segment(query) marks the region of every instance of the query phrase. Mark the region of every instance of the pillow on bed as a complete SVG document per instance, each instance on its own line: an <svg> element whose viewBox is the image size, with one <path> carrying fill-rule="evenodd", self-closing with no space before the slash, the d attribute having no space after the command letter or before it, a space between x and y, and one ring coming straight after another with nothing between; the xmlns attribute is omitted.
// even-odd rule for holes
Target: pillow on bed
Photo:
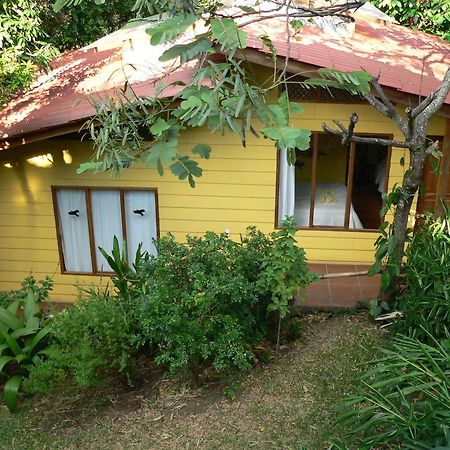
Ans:
<svg viewBox="0 0 450 450"><path fill-rule="evenodd" d="M331 204L336 203L336 199L334 195L332 190L318 190L317 195L319 199L319 203L324 204Z"/></svg>

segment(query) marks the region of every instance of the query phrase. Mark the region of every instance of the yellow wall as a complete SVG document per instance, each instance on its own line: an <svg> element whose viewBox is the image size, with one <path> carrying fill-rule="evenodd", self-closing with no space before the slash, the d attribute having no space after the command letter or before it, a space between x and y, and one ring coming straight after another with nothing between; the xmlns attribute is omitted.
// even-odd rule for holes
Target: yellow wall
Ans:
<svg viewBox="0 0 450 450"><path fill-rule="evenodd" d="M194 190L168 173L162 178L154 171L141 166L125 170L119 179L107 174L91 174L76 175L75 170L79 163L89 159L89 144L70 141L45 141L9 150L9 161L18 163L11 170L0 165L0 291L17 288L21 280L31 272L37 277L53 275L56 284L51 298L56 301L73 301L76 294L75 284L108 283L108 277L61 275L60 269L50 185L86 186L157 187L159 196L159 210L161 235L171 231L181 240L186 234L199 234L209 230L221 232L228 228L235 238L249 225L257 225L264 233L274 230L276 175L276 153L269 140L250 138L247 148L243 149L238 138L232 135L223 136L211 135L207 130L195 130L184 133L182 147L187 150L199 142L211 143L213 147L212 159L200 161L205 171ZM300 245L304 246L311 261L371 262L373 257L373 243L378 234L372 232L316 231L299 231ZM305 104L305 113L294 120L294 124L315 131L321 131L321 122L337 119L346 121L352 112L358 111L360 117L357 132L391 133L400 138L392 124L366 105ZM47 169L37 168L28 164L23 156L24 152L53 153L55 160L54 167ZM394 150L389 185L401 181L403 169L398 163L404 150ZM436 119L428 133L436 135L443 134L444 120ZM65 165L62 160L62 149L69 149L73 157L73 165Z"/></svg>

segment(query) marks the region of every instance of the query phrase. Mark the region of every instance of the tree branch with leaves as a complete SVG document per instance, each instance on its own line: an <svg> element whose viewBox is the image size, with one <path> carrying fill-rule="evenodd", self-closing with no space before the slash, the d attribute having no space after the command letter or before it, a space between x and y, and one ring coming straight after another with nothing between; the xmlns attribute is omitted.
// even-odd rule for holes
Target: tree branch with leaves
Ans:
<svg viewBox="0 0 450 450"><path fill-rule="evenodd" d="M262 7L256 1L252 7L248 1L244 6L226 7L220 2L193 2L189 1L159 2L168 11L150 19L147 31L153 46L171 45L160 56L161 63L169 63L168 70L161 74L159 86L152 98L136 97L129 85L120 98L96 104L97 114L89 123L95 151L93 160L80 166L79 173L89 170L99 171L110 170L119 171L136 161L142 161L162 175L167 169L182 180L186 179L193 188L196 180L203 172L197 161L190 157L210 158L211 146L204 144L192 148L190 156L179 151L180 133L187 128L206 127L212 132L231 132L238 135L245 147L248 134L264 137L273 141L277 149L287 151L291 162L295 161L295 149L306 150L309 146L310 131L290 126L290 115L302 111L299 104L290 101L284 92L275 104L267 104L267 94L287 82L288 74L283 70L266 84L261 85L243 57L236 57L237 52L246 48L248 35L244 28L249 24L284 16L288 26L296 30L301 26L300 19L308 20L312 17L339 16L361 4L357 1L337 3L328 7L308 8L287 0L275 0ZM355 93L369 90L369 77L363 70L343 75L337 71L319 71L320 75L328 77L305 81L305 85L339 86ZM167 75L183 68L187 64L194 68L191 80L181 86L179 82L163 84ZM276 51L267 34L258 38L276 57ZM170 98L163 99L165 90L176 85L179 92ZM256 123L263 124L256 130ZM347 15L344 20L352 20Z"/></svg>

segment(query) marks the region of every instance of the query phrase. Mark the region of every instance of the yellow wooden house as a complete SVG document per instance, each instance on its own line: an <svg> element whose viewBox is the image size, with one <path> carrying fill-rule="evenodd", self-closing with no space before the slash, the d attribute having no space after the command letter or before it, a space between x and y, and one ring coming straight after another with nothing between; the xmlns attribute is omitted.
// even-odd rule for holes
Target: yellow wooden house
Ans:
<svg viewBox="0 0 450 450"><path fill-rule="evenodd" d="M322 132L322 123L337 119L346 122L351 113L357 112L360 118L356 131L363 134L401 139L400 132L392 122L359 99L341 92L307 91L295 87L289 88L290 99L302 102L304 113L294 118L294 124L313 131L310 150L299 153L296 166L288 166L269 140L250 137L245 150L237 136L212 134L206 129L187 130L182 136L182 145L187 151L197 143L209 143L213 149L211 159L200 162L204 172L194 189L170 174L160 177L155 170L137 164L123 170L119 177L106 173L76 175L77 166L91 158L91 144L80 128L94 113L91 100L114 95L128 81L138 95L152 95L163 68L158 60L161 49L150 46L143 25L121 29L83 49L66 53L52 63L52 71L39 77L28 91L14 99L0 114L0 292L16 288L30 272L36 277L53 276L56 285L50 299L61 302L75 301L80 286L107 285L109 269L97 247L111 248L113 235L127 241L130 256L141 241L147 250L153 251L152 238L171 232L179 239L211 230L238 238L251 224L268 233L277 228L284 213L294 213L299 229L298 238L314 270L340 272L367 268L373 260L374 245L380 220L381 195L401 181L405 167L399 163L406 155L402 149L355 145L345 148L333 137ZM437 88L450 62L450 45L439 38L401 27L386 16L363 11L353 15L353 22L342 30L323 22L303 26L300 37L287 48L284 24L273 22L270 35L281 65L289 50L288 71L294 74L326 67L342 70L366 70L379 78L388 95L401 111ZM308 304L318 306L349 306L376 295L377 281L363 277L335 282L326 281L311 286L307 294ZM248 27L248 48L240 52L262 79L272 74L274 62L259 38L263 29ZM430 125L428 135L442 139L444 155L440 164L445 167L450 153L450 97ZM419 200L420 209L433 207L449 189L446 171L439 178L426 171L427 192ZM171 74L172 79L185 80L192 76L192 66Z"/></svg>

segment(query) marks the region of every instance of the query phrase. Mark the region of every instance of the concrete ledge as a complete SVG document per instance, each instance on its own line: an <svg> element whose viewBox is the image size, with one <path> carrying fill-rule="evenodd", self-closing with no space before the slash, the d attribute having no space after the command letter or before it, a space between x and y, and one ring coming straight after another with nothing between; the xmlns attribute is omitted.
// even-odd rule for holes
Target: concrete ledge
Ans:
<svg viewBox="0 0 450 450"><path fill-rule="evenodd" d="M311 284L307 289L303 291L299 289L298 296L300 306L310 308L352 308L357 306L361 303L366 303L370 300L378 297L380 282L380 275L370 277L368 275L351 277L323 279ZM311 271L321 274L365 271L369 269L370 265L358 264L342 264L325 263L321 264L310 264L309 266Z"/></svg>

